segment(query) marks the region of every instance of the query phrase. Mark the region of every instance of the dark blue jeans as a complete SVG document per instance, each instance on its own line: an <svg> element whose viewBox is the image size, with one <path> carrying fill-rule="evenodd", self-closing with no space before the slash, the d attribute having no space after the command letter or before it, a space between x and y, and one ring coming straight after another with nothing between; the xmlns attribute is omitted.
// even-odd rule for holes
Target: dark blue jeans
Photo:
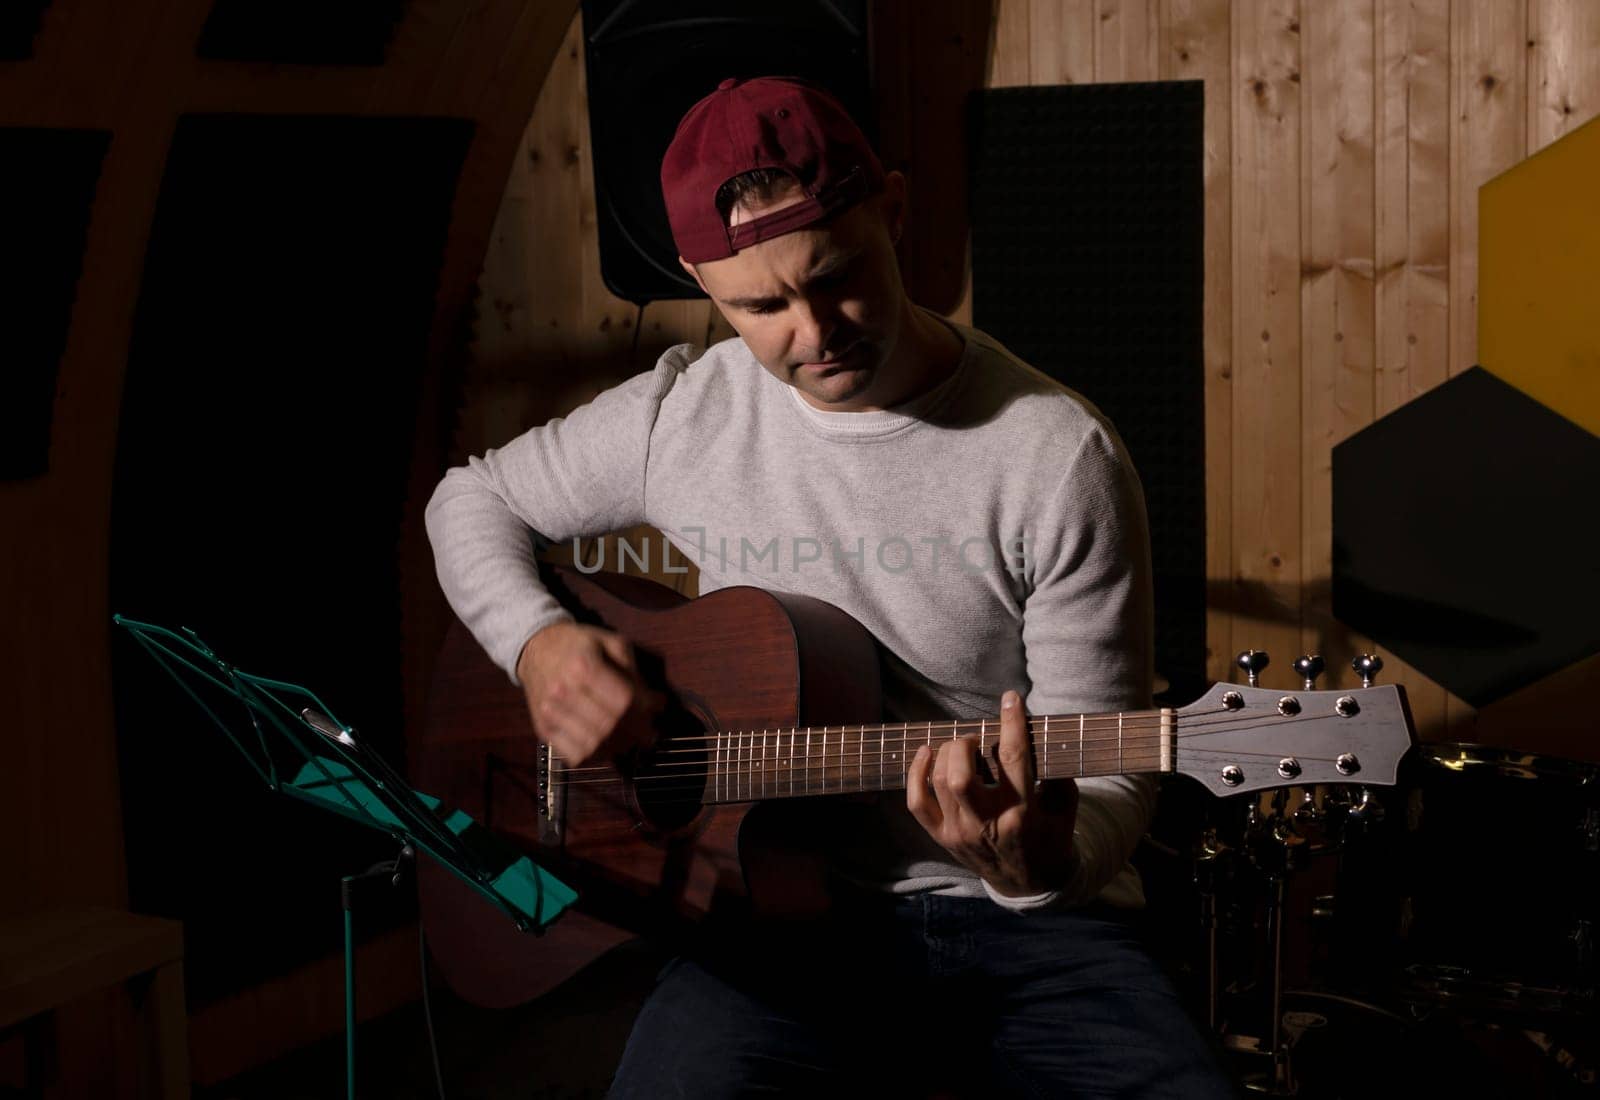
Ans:
<svg viewBox="0 0 1600 1100"><path fill-rule="evenodd" d="M1107 907L1016 915L985 900L929 896L857 902L828 921L725 930L699 949L669 964L640 1013L612 1085L613 1098L717 1098L762 1093L805 1095L911 1095L954 1092L969 1096L1210 1098L1236 1096L1215 1055L1127 917Z"/></svg>

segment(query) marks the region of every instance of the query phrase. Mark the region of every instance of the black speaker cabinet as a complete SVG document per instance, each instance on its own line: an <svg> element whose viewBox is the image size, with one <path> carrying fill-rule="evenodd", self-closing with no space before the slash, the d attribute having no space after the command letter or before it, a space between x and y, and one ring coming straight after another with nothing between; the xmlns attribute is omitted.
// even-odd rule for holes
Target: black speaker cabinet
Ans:
<svg viewBox="0 0 1600 1100"><path fill-rule="evenodd" d="M668 3L640 0L582 0L588 93L602 278L612 293L631 302L702 297L677 261L659 185L660 161L682 115L725 78L781 75L808 78L833 92L872 139L875 135L872 113L866 0L798 0L773 6L710 0Z"/></svg>

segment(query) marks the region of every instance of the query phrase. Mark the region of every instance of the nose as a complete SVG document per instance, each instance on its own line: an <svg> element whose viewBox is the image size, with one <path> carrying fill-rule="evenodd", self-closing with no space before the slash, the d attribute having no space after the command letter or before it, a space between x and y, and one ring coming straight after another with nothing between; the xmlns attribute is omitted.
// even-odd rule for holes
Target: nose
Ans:
<svg viewBox="0 0 1600 1100"><path fill-rule="evenodd" d="M831 303L813 298L798 300L795 309L796 322L795 337L796 347L808 362L820 360L831 350L831 343L837 327L837 318Z"/></svg>

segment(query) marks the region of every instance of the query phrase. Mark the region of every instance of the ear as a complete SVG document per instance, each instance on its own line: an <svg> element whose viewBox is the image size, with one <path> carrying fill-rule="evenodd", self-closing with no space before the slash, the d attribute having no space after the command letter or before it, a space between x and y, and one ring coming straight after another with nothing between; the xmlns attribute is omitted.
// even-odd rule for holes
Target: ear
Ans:
<svg viewBox="0 0 1600 1100"><path fill-rule="evenodd" d="M696 267L679 256L678 261L683 268L695 282L702 292L711 297Z"/></svg>
<svg viewBox="0 0 1600 1100"><path fill-rule="evenodd" d="M908 184L904 173L898 170L891 170L885 174L884 188L880 198L880 208L892 243L898 244L904 230L907 213L907 200Z"/></svg>

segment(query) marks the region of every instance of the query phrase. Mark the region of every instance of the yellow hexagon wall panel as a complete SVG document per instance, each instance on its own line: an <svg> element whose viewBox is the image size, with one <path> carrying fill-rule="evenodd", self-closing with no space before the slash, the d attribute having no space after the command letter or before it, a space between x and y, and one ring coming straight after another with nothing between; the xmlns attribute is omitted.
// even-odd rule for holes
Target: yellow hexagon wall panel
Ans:
<svg viewBox="0 0 1600 1100"><path fill-rule="evenodd" d="M1493 373L1565 417L1600 435L1600 120L1596 118L1482 186L1479 197L1479 362Z"/></svg>

